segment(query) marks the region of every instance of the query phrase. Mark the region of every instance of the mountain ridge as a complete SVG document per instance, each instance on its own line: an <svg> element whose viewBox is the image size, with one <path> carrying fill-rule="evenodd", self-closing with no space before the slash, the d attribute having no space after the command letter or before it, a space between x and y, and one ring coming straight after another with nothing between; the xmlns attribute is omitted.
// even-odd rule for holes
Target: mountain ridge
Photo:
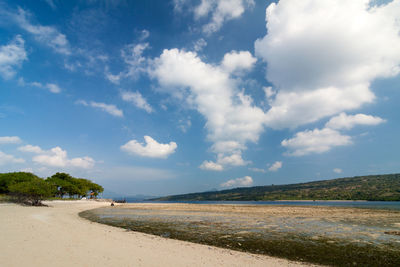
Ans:
<svg viewBox="0 0 400 267"><path fill-rule="evenodd" d="M150 199L156 201L245 201L259 201L282 200L352 200L387 201L400 201L400 173L394 174L373 175L349 177L292 184L246 187L242 187L217 191L174 195Z"/></svg>

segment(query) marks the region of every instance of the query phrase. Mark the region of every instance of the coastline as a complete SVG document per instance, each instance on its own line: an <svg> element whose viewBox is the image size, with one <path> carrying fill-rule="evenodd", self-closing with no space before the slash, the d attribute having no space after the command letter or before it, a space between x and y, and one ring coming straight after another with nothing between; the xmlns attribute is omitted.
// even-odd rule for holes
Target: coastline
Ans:
<svg viewBox="0 0 400 267"><path fill-rule="evenodd" d="M272 257L241 252L155 236L91 222L78 216L79 212L100 207L110 206L110 202L84 201L44 201L50 207L30 207L7 203L0 203L0 230L2 234L0 241L0 266L69 266L73 265L94 266L160 266L161 262L163 266L310 266L310 264L290 261Z"/></svg>

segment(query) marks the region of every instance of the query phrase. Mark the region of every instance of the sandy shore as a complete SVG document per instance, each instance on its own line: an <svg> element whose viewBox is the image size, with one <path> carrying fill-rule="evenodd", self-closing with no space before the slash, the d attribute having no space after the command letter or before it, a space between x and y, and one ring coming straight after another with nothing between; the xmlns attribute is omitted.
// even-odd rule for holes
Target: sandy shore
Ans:
<svg viewBox="0 0 400 267"><path fill-rule="evenodd" d="M0 204L0 266L310 266L305 264L260 255L256 255L175 240L168 239L136 232L128 232L123 229L90 222L78 216L79 211L110 205L106 203L89 201L54 201L46 203L51 207L25 207L12 204Z"/></svg>

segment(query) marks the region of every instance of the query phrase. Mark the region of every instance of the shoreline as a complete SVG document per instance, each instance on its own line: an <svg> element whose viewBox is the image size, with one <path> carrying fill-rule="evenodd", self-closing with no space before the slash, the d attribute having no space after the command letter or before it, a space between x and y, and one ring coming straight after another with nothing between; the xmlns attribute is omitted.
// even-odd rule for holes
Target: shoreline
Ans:
<svg viewBox="0 0 400 267"><path fill-rule="evenodd" d="M400 266L400 238L398 232L400 228L400 211L352 208L348 207L281 205L250 205L216 204L172 203L130 203L83 212L79 215L92 221L144 233L245 252L284 258L289 260L331 265L347 265L351 263L362 266L383 264L389 266Z"/></svg>
<svg viewBox="0 0 400 267"><path fill-rule="evenodd" d="M10 203L0 203L0 230L2 234L0 241L0 266L69 266L73 265L94 266L159 266L162 262L162 266L311 266L311 264L296 262L278 258L241 252L183 241L170 239L91 222L78 216L79 212L101 207L107 207L111 203L84 200L72 201L43 201L48 207L39 207L21 206Z"/></svg>

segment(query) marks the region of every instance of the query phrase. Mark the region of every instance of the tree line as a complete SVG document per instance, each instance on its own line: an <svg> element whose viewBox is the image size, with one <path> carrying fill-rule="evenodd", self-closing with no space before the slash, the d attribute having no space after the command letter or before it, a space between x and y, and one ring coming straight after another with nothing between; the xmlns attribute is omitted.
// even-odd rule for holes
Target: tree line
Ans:
<svg viewBox="0 0 400 267"><path fill-rule="evenodd" d="M85 196L97 197L99 193L103 192L103 187L87 179L73 177L66 173L60 173L58 172L50 177L43 179L32 173L24 172L15 172L11 173L0 173L0 194L5 194L9 196L15 201L31 205L41 205L41 201L44 199L48 199L54 197L63 198L67 197L72 198L81 198Z"/></svg>

